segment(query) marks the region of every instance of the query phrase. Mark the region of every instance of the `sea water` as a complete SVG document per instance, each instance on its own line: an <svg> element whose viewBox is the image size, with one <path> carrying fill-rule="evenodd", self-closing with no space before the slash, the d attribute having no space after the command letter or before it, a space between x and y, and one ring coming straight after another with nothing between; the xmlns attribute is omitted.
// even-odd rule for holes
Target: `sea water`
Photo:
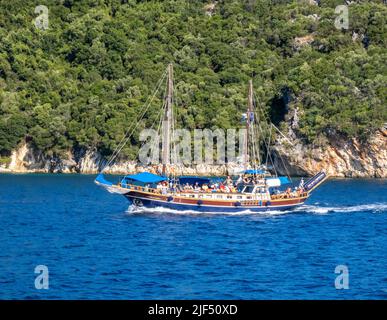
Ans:
<svg viewBox="0 0 387 320"><path fill-rule="evenodd" d="M387 299L387 180L347 179L329 180L316 190L306 204L294 211L260 213L252 213L247 210L237 214L208 214L191 211L182 212L157 208L150 211L132 208L124 197L107 192L93 183L95 176L81 175L12 175L2 174L0 181L0 299Z"/></svg>

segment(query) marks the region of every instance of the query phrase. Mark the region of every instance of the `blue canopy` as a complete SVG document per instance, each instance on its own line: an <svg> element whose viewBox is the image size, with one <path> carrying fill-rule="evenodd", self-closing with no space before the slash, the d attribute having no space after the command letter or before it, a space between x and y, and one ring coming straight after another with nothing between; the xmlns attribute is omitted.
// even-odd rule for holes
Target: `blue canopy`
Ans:
<svg viewBox="0 0 387 320"><path fill-rule="evenodd" d="M102 184L111 186L113 184L109 181L108 181L105 179L103 174L101 173L96 177L95 181Z"/></svg>
<svg viewBox="0 0 387 320"><path fill-rule="evenodd" d="M265 174L265 171L263 170L258 170L248 169L250 170L246 170L245 169L244 174Z"/></svg>
<svg viewBox="0 0 387 320"><path fill-rule="evenodd" d="M290 184L291 182L287 176L281 176L277 178L281 181L282 186L283 185L286 184Z"/></svg>
<svg viewBox="0 0 387 320"><path fill-rule="evenodd" d="M291 182L287 176L279 176L281 177L277 177L267 178L267 180L273 180L278 179L280 181L281 185L290 184Z"/></svg>
<svg viewBox="0 0 387 320"><path fill-rule="evenodd" d="M144 173L140 173L133 175L129 175L124 178L126 180L131 180L136 181L142 183L157 183L159 182L169 180L165 177L157 175L147 172L142 172Z"/></svg>

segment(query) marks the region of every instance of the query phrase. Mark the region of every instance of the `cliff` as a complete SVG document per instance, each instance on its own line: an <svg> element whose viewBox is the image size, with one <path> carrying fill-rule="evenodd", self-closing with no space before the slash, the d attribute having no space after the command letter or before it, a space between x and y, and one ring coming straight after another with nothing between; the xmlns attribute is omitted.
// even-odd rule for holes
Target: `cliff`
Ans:
<svg viewBox="0 0 387 320"><path fill-rule="evenodd" d="M385 127L376 132L367 143L363 143L356 139L347 140L343 138L332 139L324 146L305 145L296 135L291 127L288 133L292 139L293 145L289 144L284 138L279 137L273 151L273 161L280 174L289 174L293 176L301 176L312 175L321 170L325 170L329 175L337 177L368 177L387 178L387 128ZM23 143L18 149L13 151L9 165L1 165L0 171L20 173L30 172L57 173L97 173L105 163L103 158L97 151L92 150L68 152L64 158L45 157L41 152L33 149L28 143ZM175 173L183 175L223 175L237 173L241 169L237 164L219 165L210 166L202 164L190 167L178 167ZM144 170L153 171L158 169L153 167L142 167L131 161L119 161L107 168L106 173L121 174L132 173Z"/></svg>
<svg viewBox="0 0 387 320"><path fill-rule="evenodd" d="M276 152L275 163L281 174L287 174L283 164L284 162L290 175L311 175L321 170L325 170L329 175L337 177L352 177L387 178L387 130L380 130L372 137L368 143L362 143L355 139L346 140L342 139L333 140L324 147L305 146L299 140L290 148L283 143L276 146ZM281 160L280 154L282 156L283 162Z"/></svg>

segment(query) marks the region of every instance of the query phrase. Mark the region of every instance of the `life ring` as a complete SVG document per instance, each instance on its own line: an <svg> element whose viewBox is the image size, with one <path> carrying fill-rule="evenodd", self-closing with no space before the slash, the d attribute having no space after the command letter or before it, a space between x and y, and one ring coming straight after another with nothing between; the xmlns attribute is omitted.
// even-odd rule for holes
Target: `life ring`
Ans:
<svg viewBox="0 0 387 320"><path fill-rule="evenodd" d="M198 200L197 203L199 206L203 204L203 201L202 200Z"/></svg>
<svg viewBox="0 0 387 320"><path fill-rule="evenodd" d="M271 201L267 201L266 204L266 206L270 206L271 205Z"/></svg>
<svg viewBox="0 0 387 320"><path fill-rule="evenodd" d="M236 202L234 205L238 207L241 206L241 202Z"/></svg>
<svg viewBox="0 0 387 320"><path fill-rule="evenodd" d="M171 196L170 195L167 199L168 203L169 202L173 201L173 197Z"/></svg>

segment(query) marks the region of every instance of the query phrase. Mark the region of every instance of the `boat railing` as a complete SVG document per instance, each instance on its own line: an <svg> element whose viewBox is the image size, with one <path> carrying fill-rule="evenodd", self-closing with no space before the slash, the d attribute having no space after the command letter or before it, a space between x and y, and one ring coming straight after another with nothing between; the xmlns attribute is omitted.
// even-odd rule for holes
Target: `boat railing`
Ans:
<svg viewBox="0 0 387 320"><path fill-rule="evenodd" d="M169 190L166 192L161 189L154 188L135 185L122 183L119 183L119 186L133 191L137 191L157 194L161 195L162 194L167 195L179 193L180 195L184 195L188 196L197 194L200 198L204 196L204 192L197 192L189 190L185 190L181 191L173 190L174 191ZM299 198L307 197L309 192L296 192L288 193L284 192L282 193L270 196L270 200L286 199ZM237 193L229 193L218 191L212 191L208 194L220 194L224 196L231 196ZM249 201L254 199L246 199ZM249 195L252 196L254 195Z"/></svg>
<svg viewBox="0 0 387 320"><path fill-rule="evenodd" d="M273 195L271 195L271 199L273 200L282 199L288 199L302 197L307 197L308 193L306 192L298 193L300 192L296 192L288 193L284 192L279 194Z"/></svg>
<svg viewBox="0 0 387 320"><path fill-rule="evenodd" d="M123 188L135 191L140 191L154 193L160 193L159 190L159 189L152 188L150 187L146 187L129 184L123 183L118 183L119 186Z"/></svg>
<svg viewBox="0 0 387 320"><path fill-rule="evenodd" d="M202 195L206 193L214 194L231 195L235 195L237 192L232 193L232 192L227 193L219 190L213 190L209 192L198 191L190 190L170 190L168 189L167 193L163 193L163 189L158 189L149 187L139 186L136 185L119 182L118 185L119 186L123 188L135 191L139 191L158 194L173 194L177 193L182 194L197 194Z"/></svg>

